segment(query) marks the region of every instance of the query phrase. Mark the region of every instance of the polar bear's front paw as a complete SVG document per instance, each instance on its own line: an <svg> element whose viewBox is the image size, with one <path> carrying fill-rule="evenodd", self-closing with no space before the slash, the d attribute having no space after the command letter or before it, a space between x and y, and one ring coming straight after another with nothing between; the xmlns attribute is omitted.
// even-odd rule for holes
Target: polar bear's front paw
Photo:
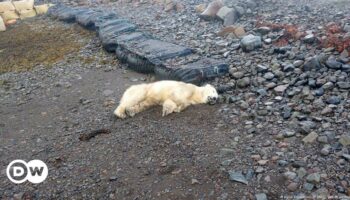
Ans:
<svg viewBox="0 0 350 200"><path fill-rule="evenodd" d="M118 108L114 111L114 115L118 117L119 118L123 119L127 117L127 116L124 111L121 110L123 109L118 109Z"/></svg>
<svg viewBox="0 0 350 200"><path fill-rule="evenodd" d="M135 110L136 109L131 108L130 109L126 109L126 114L131 117L134 117L136 113Z"/></svg>
<svg viewBox="0 0 350 200"><path fill-rule="evenodd" d="M172 113L173 111L171 109L164 107L163 108L162 115L163 117L168 115Z"/></svg>

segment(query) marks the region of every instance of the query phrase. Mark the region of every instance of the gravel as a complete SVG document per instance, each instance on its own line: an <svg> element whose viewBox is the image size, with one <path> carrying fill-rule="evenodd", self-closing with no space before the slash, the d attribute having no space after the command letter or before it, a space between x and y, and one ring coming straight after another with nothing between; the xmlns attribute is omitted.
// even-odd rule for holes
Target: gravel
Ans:
<svg viewBox="0 0 350 200"><path fill-rule="evenodd" d="M0 75L0 126L2 133L0 160L3 167L19 155L24 159L38 158L43 160L49 165L49 177L45 183L34 186L29 184L17 185L11 184L1 172L0 195L6 197L61 198L162 199L230 199L232 194L243 199L279 199L282 194L298 198L329 194L349 198L349 168L350 137L348 133L350 114L349 107L350 71L348 38L349 14L349 3L340 0L324 1L287 1L273 0L227 1L224 5L240 14L232 26L224 27L225 19L217 19L216 13L208 17L203 16L203 12L211 1L170 1L173 6L152 1L92 1L61 1L72 6L94 6L116 12L160 40L194 49L197 55L224 61L230 65L229 74L208 82L222 89L219 104L212 106L207 105L192 107L181 113L161 118L159 108L151 109L134 118L123 121L114 119L111 114L124 90L131 85L155 80L151 75L143 75L131 71L117 61L114 55L104 52L97 37L89 35L79 38L86 45L77 52L65 56L49 68L38 65L33 70L22 72L7 72ZM79 142L79 134L107 127L112 133L98 135L87 142ZM46 19L51 26L73 28L73 24L66 24ZM217 34L225 28L225 34ZM186 61L179 58L178 63Z"/></svg>

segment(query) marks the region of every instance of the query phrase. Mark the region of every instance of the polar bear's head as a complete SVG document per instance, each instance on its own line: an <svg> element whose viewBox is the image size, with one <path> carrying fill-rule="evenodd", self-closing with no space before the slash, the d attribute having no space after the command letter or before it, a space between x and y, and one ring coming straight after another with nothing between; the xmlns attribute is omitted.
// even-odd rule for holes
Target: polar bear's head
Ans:
<svg viewBox="0 0 350 200"><path fill-rule="evenodd" d="M208 84L204 86L203 86L202 95L203 101L206 102L204 103L215 104L218 98L218 94L216 90L212 85Z"/></svg>

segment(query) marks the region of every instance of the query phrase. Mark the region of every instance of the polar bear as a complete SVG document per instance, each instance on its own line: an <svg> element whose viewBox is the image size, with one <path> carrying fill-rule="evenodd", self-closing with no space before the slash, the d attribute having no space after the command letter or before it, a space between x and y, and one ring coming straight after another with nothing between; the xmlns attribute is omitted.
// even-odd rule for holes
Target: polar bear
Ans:
<svg viewBox="0 0 350 200"><path fill-rule="evenodd" d="M216 90L212 85L208 84L201 87L192 84L176 81L172 81L168 80L166 81L160 81L152 83L135 85L128 88L125 92L122 97L119 105L114 112L115 115L120 118L126 118L128 114L131 117L140 112L145 110L150 107L155 105L159 105L163 106L162 116L165 116L171 113L176 112L180 112L186 108L191 105L208 103L210 104L214 104L218 98L218 94Z"/></svg>

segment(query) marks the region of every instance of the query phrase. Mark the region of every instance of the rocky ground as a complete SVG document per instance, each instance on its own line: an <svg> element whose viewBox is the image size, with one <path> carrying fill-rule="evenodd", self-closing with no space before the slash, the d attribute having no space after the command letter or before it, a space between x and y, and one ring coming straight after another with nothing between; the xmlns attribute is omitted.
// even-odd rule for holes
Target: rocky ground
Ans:
<svg viewBox="0 0 350 200"><path fill-rule="evenodd" d="M200 55L225 60L230 64L230 73L226 76L211 81L222 93L219 104L212 106L207 105L192 107L184 112L161 118L159 108L152 109L133 118L122 121L114 118L111 113L125 88L135 83L151 81L152 77L131 72L115 60L113 54L107 54L102 50L97 37L82 32L77 25L68 25L45 18L39 18L26 22L20 22L16 26L41 24L72 29L82 36L70 38L71 42L80 44L77 52L63 52L63 57L57 62L48 66L36 66L31 72L8 72L0 75L0 106L1 147L1 169L0 196L7 198L64 198L159 199L243 199L320 198L349 199L350 193L350 134L349 130L350 106L348 98L350 86L349 72L350 4L349 0L315 1L284 1L276 0L254 1L228 1L224 3L229 7L240 6L244 11L232 26L224 28L222 20L203 18L200 14L210 1L160 1L66 1L72 5L86 5L115 10L118 14L130 19L144 30L166 41L191 47ZM27 184L14 185L7 180L4 170L10 161L18 158L28 160L38 158L49 164L49 176L46 182L38 185ZM102 128L109 129L111 133L97 136L87 141L79 141L80 134ZM0 45L0 55L4 52Z"/></svg>

